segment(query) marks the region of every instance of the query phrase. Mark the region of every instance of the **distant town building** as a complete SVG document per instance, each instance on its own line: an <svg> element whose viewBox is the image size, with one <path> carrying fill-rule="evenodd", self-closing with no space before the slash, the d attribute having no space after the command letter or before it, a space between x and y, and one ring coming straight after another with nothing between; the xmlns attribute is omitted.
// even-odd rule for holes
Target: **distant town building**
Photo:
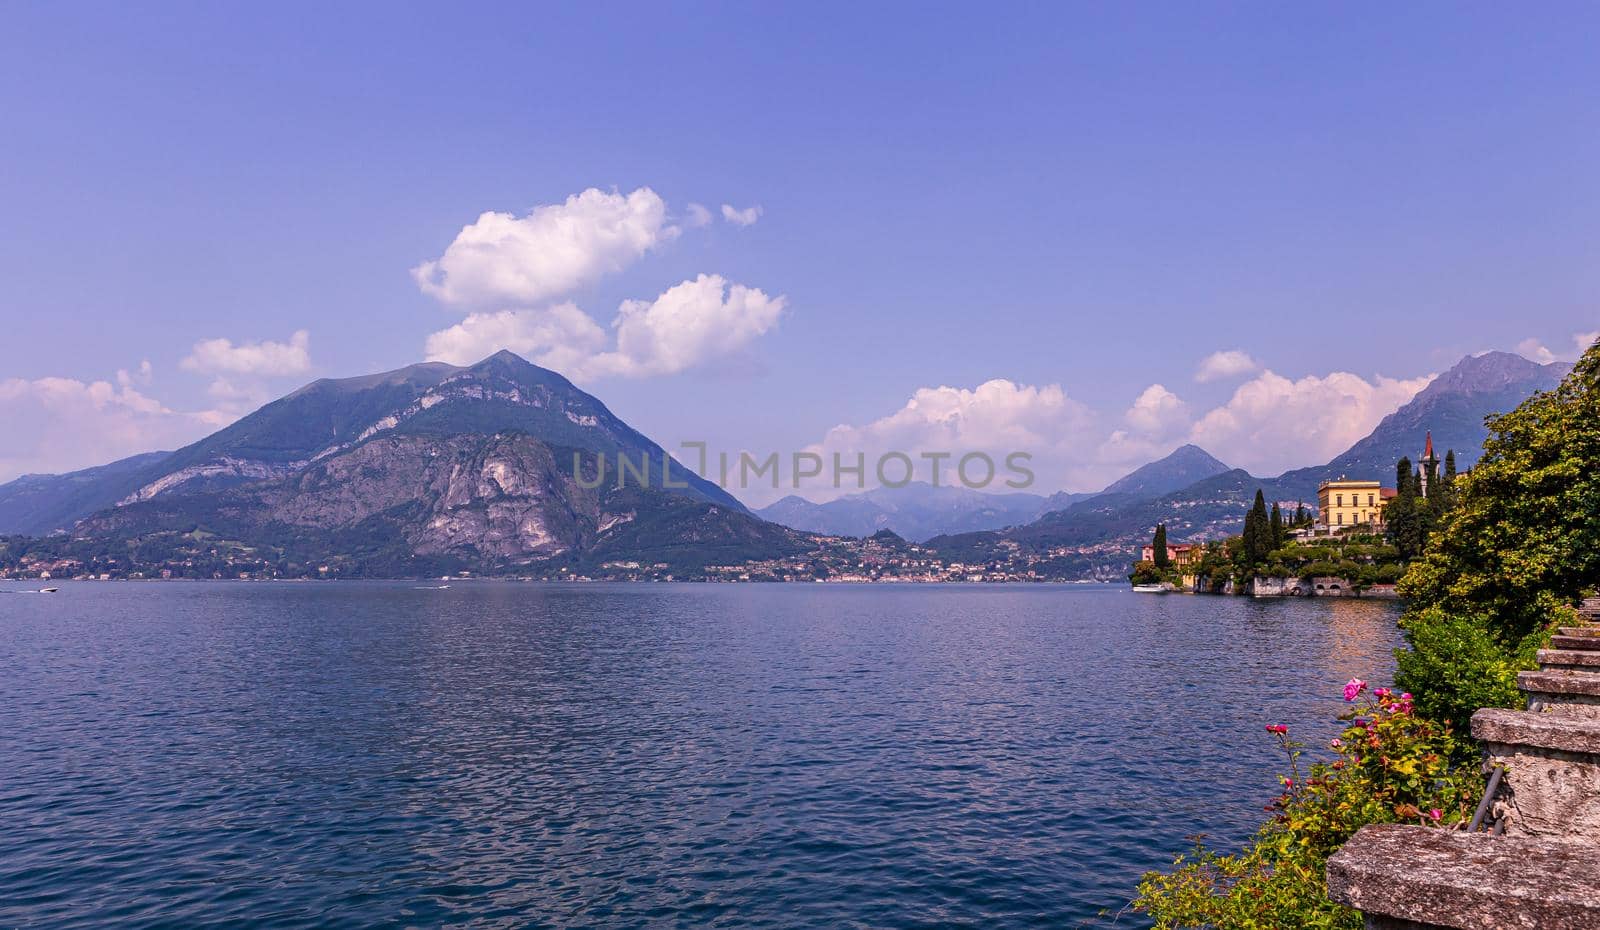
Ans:
<svg viewBox="0 0 1600 930"><path fill-rule="evenodd" d="M1319 529L1324 532L1336 532L1347 527L1381 527L1383 523L1383 509L1395 495L1394 489L1383 488L1377 480L1355 480L1342 478L1322 482L1318 487Z"/></svg>
<svg viewBox="0 0 1600 930"><path fill-rule="evenodd" d="M1167 544L1168 557L1174 566L1181 568L1199 560L1204 553L1204 546L1200 544ZM1141 550L1141 560L1153 563L1155 551L1153 545L1144 545Z"/></svg>

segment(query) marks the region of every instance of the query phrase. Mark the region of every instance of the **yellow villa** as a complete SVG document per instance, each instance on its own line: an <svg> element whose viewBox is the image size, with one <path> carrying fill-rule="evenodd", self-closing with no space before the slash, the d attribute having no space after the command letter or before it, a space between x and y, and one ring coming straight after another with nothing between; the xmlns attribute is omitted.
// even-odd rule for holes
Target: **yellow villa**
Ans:
<svg viewBox="0 0 1600 930"><path fill-rule="evenodd" d="M1347 527L1380 527L1383 522L1382 512L1393 492L1382 487L1378 480L1354 480L1341 478L1322 482L1318 487L1319 523L1323 532L1335 532Z"/></svg>

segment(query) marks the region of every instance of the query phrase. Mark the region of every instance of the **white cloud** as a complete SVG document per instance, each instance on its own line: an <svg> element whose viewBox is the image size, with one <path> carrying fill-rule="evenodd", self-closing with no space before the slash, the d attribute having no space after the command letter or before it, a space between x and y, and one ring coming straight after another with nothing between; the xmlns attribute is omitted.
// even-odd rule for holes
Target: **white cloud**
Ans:
<svg viewBox="0 0 1600 930"><path fill-rule="evenodd" d="M311 367L308 332L302 329L295 332L287 343L268 341L235 345L227 338L204 340L195 344L190 354L180 362L180 367L189 371L213 374L227 374L263 377L291 376L307 373Z"/></svg>
<svg viewBox="0 0 1600 930"><path fill-rule="evenodd" d="M1136 430L1152 436L1167 436L1189 424L1188 405L1161 384L1152 384L1142 392L1125 414L1125 420Z"/></svg>
<svg viewBox="0 0 1600 930"><path fill-rule="evenodd" d="M1058 384L1035 386L995 378L970 389L948 386L918 388L900 410L861 426L845 424L834 427L804 451L820 455L828 466L822 476L802 485L801 492L818 500L859 491L853 475L844 475L844 487L833 488L832 455L838 453L846 464L854 463L858 452L865 455L867 465L866 486L876 486L875 465L886 454L901 453L918 466L917 480L931 480L931 464L923 455L949 454L939 466L939 483L949 485L960 483L955 464L967 453L984 452L997 464L997 479L986 491L1010 491L1002 482L1013 474L1005 469L1006 457L1014 452L1029 452L1041 491L1073 483L1080 477L1072 469L1072 450L1094 442L1094 416L1085 405L1069 397ZM899 481L903 465L889 464L885 475ZM759 488L744 490L753 498L765 496ZM981 477L980 463L974 462L973 480Z"/></svg>
<svg viewBox="0 0 1600 930"><path fill-rule="evenodd" d="M668 289L652 301L623 301L612 324L616 337L614 348L600 325L571 302L540 310L508 310L470 315L462 323L430 335L425 346L428 359L467 365L505 347L580 382L608 376L643 377L673 374L737 352L774 327L787 306L785 297L770 297L761 290L731 283L717 275L703 274Z"/></svg>
<svg viewBox="0 0 1600 930"><path fill-rule="evenodd" d="M729 283L719 275L702 274L669 289L650 302L633 300L622 303L613 325L617 332L617 347L615 364L617 373L635 377L678 373L709 359L729 355L775 327L786 306L786 297L770 297L759 289Z"/></svg>
<svg viewBox="0 0 1600 930"><path fill-rule="evenodd" d="M0 482L24 473L56 473L102 464L137 453L178 447L211 432L218 424L208 414L175 412L136 388L135 382L150 380L151 368L146 361L135 372L118 371L115 384L105 380L88 381L59 377L0 380L0 434L7 438L0 455Z"/></svg>
<svg viewBox="0 0 1600 930"><path fill-rule="evenodd" d="M501 349L508 349L538 364L573 376L606 348L608 338L603 328L574 304L565 302L543 310L509 310L469 315L463 322L429 336L426 343L427 359L462 365L474 363Z"/></svg>
<svg viewBox="0 0 1600 930"><path fill-rule="evenodd" d="M713 219L711 211L702 204L690 202L685 209L685 225L691 228L703 227L711 223Z"/></svg>
<svg viewBox="0 0 1600 930"><path fill-rule="evenodd" d="M852 461L856 452L865 453L869 463L887 451L901 451L918 461L922 452L985 451L998 462L1011 451L1029 451L1037 478L1033 492L1097 490L1139 466L1166 455L1185 442L1194 442L1227 463L1264 477L1327 461L1367 435L1383 417L1400 407L1431 381L1432 375L1411 379L1376 378L1369 380L1343 371L1291 380L1266 370L1237 388L1228 401L1195 419L1188 404L1160 383L1145 387L1121 417L1106 423L1056 385L1033 387L997 378L970 390L946 387L918 389L902 409L864 426L838 425L807 450L828 455L837 451ZM820 500L857 490L852 477L850 486L836 490L820 479L799 489L805 496ZM771 488L749 488L740 492L753 500L768 496Z"/></svg>
<svg viewBox="0 0 1600 930"><path fill-rule="evenodd" d="M1214 352L1203 360L1198 367L1195 376L1195 380L1202 383L1233 378L1252 373L1260 369L1260 365L1252 357L1242 350L1235 349Z"/></svg>
<svg viewBox="0 0 1600 930"><path fill-rule="evenodd" d="M1575 333L1571 338L1571 347L1569 351L1558 353L1546 347L1537 338L1527 338L1517 345L1516 352L1533 361L1543 364L1547 364L1557 361L1573 361L1578 358L1600 338L1600 331Z"/></svg>
<svg viewBox="0 0 1600 930"><path fill-rule="evenodd" d="M1073 450L1077 463L1077 470L1087 482L1076 489L1097 489L1137 467L1169 454L1185 437L1192 425L1189 405L1162 385L1154 384L1146 388L1123 415L1122 424L1095 447L1086 446Z"/></svg>
<svg viewBox="0 0 1600 930"><path fill-rule="evenodd" d="M746 227L753 225L760 219L764 211L760 205L755 205L742 209L738 209L729 204L723 204L720 209L725 221L739 226Z"/></svg>
<svg viewBox="0 0 1600 930"><path fill-rule="evenodd" d="M411 271L422 290L447 304L475 306L499 304L533 304L564 295L607 274L619 271L653 248L678 236L679 229L667 221L665 201L650 188L640 188L626 195L589 188L559 204L538 206L522 217L500 212L484 212L475 222L463 228L440 258L420 264Z"/></svg>
<svg viewBox="0 0 1600 930"><path fill-rule="evenodd" d="M1371 381L1345 371L1291 380L1268 370L1241 385L1227 403L1206 413L1192 428L1191 440L1222 460L1258 475L1275 475L1292 468L1325 462L1368 434L1382 418L1404 404L1433 379L1432 375L1409 379L1375 378Z"/></svg>

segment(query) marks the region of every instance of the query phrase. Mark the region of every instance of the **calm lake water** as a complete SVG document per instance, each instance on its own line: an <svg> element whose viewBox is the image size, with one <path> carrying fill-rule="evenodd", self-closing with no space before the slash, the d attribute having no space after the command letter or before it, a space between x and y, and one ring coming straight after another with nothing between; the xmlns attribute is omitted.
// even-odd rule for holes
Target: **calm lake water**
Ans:
<svg viewBox="0 0 1600 930"><path fill-rule="evenodd" d="M1282 722L1320 743L1335 732L1341 683L1354 676L1387 678L1398 639L1393 604L1137 595L1120 586L539 585L479 582L426 591L411 583L66 583L58 595L0 596L0 927L160 926L341 927L1071 927L1125 903L1142 871L1165 864L1192 833L1234 845L1258 824L1282 762L1262 726Z"/></svg>

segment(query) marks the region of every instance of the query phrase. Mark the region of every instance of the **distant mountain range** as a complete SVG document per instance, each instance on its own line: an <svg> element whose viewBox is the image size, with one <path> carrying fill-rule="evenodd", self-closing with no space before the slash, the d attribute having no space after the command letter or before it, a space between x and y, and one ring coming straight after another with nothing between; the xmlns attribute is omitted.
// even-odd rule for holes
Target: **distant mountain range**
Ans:
<svg viewBox="0 0 1600 930"><path fill-rule="evenodd" d="M1039 552L1071 551L1083 575L1117 577L1125 574L1129 554L1147 541L1156 523L1165 523L1173 542L1209 539L1237 532L1258 488L1269 501L1314 503L1319 482L1343 476L1376 479L1392 484L1396 462L1402 457L1419 458L1426 433L1431 430L1438 454L1454 449L1460 469L1476 462L1487 434L1485 417L1511 410L1534 393L1554 388L1572 367L1566 363L1538 364L1511 353L1492 352L1463 359L1377 425L1373 432L1325 465L1296 469L1275 477L1256 477L1241 469L1226 470L1165 493L1106 493L1041 516L1027 525L997 531L940 536L926 541L942 553L978 562L1017 545Z"/></svg>
<svg viewBox="0 0 1600 930"><path fill-rule="evenodd" d="M1060 492L1049 496L1027 493L991 493L964 487L913 482L901 487L883 487L818 504L793 494L755 512L759 517L797 529L835 535L862 537L887 529L911 541L923 541L936 536L997 529L1031 522L1047 512L1062 510L1098 494ZM1099 493L1154 496L1187 486L1200 479L1226 471L1229 467L1194 445L1185 445L1160 460L1144 465Z"/></svg>
<svg viewBox="0 0 1600 930"><path fill-rule="evenodd" d="M575 572L624 561L690 567L780 558L818 545L807 533L863 537L888 531L932 548L945 558L977 562L1021 550L1049 555L1056 575L1121 576L1131 551L1162 521L1174 541L1213 538L1237 529L1257 487L1271 500L1311 502L1319 481L1343 475L1390 479L1397 458L1416 455L1429 429L1439 451L1454 448L1462 468L1476 460L1487 432L1482 420L1558 383L1568 365L1540 365L1503 352L1463 359L1334 461L1270 478L1251 477L1190 444L1121 478L1097 494L997 494L922 484L864 492L820 505L792 496L753 514L724 490L671 463L672 487L660 480L666 453L566 379L504 351L467 368L431 362L371 376L314 382L182 450L150 453L61 476L27 475L0 487L0 534L44 535L68 531L78 538L116 540L122 551L195 550L217 540L283 560L367 574L411 575L468 568L502 572L570 565ZM615 486L618 456L651 468L650 486Z"/></svg>

